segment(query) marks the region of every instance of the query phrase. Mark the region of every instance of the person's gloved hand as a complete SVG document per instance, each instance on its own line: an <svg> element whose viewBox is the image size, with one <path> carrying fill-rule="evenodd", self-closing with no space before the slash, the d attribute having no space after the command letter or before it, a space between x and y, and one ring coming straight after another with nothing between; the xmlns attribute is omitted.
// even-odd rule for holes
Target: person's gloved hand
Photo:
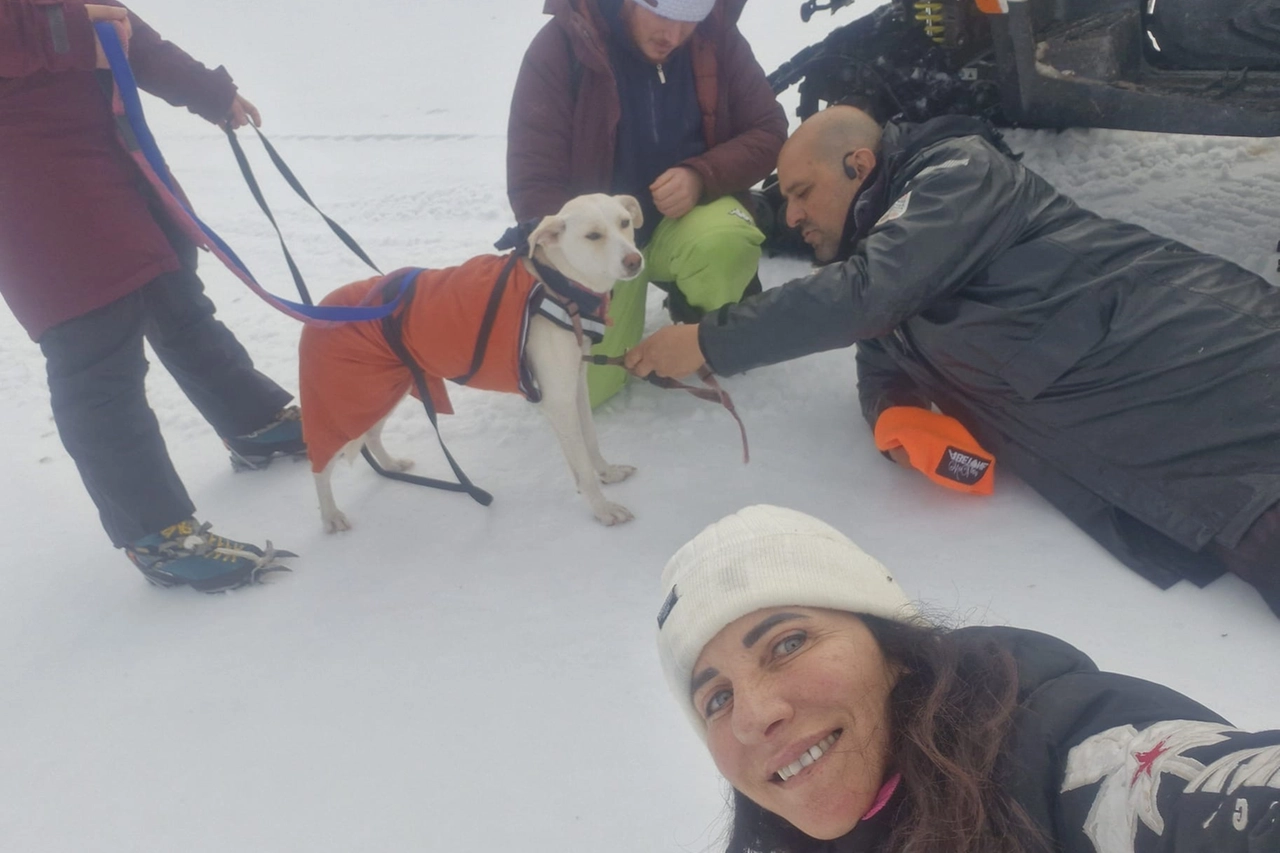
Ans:
<svg viewBox="0 0 1280 853"><path fill-rule="evenodd" d="M978 494L991 494L993 490L995 460L956 419L916 406L895 406L887 409L879 416L874 431L877 448L899 460L904 450L911 466L939 485L962 492Z"/></svg>

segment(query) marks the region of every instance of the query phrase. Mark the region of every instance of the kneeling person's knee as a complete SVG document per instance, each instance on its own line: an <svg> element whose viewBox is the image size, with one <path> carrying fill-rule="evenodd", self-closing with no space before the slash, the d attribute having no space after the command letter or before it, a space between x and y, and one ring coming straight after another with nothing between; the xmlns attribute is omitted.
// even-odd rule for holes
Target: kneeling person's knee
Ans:
<svg viewBox="0 0 1280 853"><path fill-rule="evenodd" d="M700 235L688 248L676 270L676 285L690 305L703 311L714 310L725 304L739 300L756 278L761 254L761 233L752 226L748 228L728 228L708 230Z"/></svg>

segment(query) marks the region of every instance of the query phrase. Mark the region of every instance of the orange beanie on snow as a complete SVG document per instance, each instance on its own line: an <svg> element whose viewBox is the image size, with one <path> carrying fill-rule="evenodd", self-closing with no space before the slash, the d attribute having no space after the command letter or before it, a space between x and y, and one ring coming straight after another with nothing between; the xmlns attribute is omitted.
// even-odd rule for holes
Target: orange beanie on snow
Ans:
<svg viewBox="0 0 1280 853"><path fill-rule="evenodd" d="M995 460L956 419L929 410L913 406L896 406L886 409L879 417L873 430L877 448L884 452L902 447L908 455L911 465L937 484L961 492L987 495L993 492Z"/></svg>

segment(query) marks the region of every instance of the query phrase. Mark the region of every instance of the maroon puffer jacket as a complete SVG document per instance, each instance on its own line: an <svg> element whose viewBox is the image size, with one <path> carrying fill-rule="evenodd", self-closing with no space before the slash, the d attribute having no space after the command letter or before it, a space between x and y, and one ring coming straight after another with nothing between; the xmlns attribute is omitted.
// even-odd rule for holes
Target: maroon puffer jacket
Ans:
<svg viewBox="0 0 1280 853"><path fill-rule="evenodd" d="M1 0L0 5L0 292L30 336L36 340L50 327L117 300L166 271L179 269L179 261L148 207L151 192L137 166L119 143L101 72L95 72L95 41L83 0ZM138 85L176 106L184 106L210 121L220 121L227 113L237 90L224 68L211 71L162 38L134 14L129 54ZM98 4L120 6L118 0L95 0Z"/></svg>
<svg viewBox="0 0 1280 853"><path fill-rule="evenodd" d="M527 50L516 83L509 120L507 166L508 196L518 221L556 212L570 198L581 193L610 191L620 104L608 56L605 25L595 0L546 0L543 11L554 16L539 32ZM710 15L699 25L691 42L696 91L702 111L706 153L677 164L695 169L704 181L704 200L742 192L769 175L787 135L787 120L749 46L736 25L747 0L719 0ZM570 61L570 45L578 62Z"/></svg>

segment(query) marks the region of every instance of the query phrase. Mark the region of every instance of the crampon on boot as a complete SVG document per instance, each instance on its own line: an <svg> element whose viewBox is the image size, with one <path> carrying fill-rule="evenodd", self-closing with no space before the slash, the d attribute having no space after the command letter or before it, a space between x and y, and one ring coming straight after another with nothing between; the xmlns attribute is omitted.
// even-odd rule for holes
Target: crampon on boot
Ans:
<svg viewBox="0 0 1280 853"><path fill-rule="evenodd" d="M292 552L274 549L269 540L264 548L228 539L209 532L210 524L188 519L135 541L125 547L125 552L150 583L164 587L185 585L204 592L219 592L259 583L267 573L292 570L279 564L277 560L298 556Z"/></svg>
<svg viewBox="0 0 1280 853"><path fill-rule="evenodd" d="M229 452L233 469L237 471L250 470L260 470L267 467L275 458L288 456L299 458L306 455L306 446L302 436L301 416L298 406L294 405L282 409L270 423L251 433L222 440Z"/></svg>

